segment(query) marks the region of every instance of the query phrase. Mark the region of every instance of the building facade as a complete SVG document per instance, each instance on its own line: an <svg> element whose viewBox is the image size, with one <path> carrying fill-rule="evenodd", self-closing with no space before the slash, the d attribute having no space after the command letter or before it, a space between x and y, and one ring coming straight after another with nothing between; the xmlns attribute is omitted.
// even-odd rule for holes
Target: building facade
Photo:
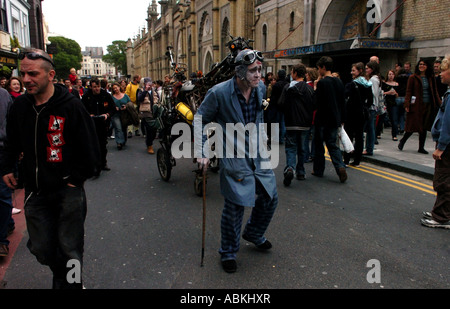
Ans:
<svg viewBox="0 0 450 309"><path fill-rule="evenodd" d="M187 72L208 71L213 63L218 62L227 55L226 44L230 35L239 36L254 40L253 47L263 52L265 56L265 72L276 72L280 69L289 70L295 63L302 62L308 66L313 66L321 56L327 55L335 59L335 71L339 72L344 81L350 79L351 64L360 61L366 63L371 56L379 56L383 75L389 69L394 68L396 63L408 61L415 65L420 58L434 59L443 57L446 53L450 53L450 23L440 22L448 19L448 4L446 0L428 1L404 0L256 0L252 1L236 0L157 1L153 0L148 9L147 29L143 29L138 37L128 41L128 71L130 75L137 74L154 78L161 78L172 71L166 55L167 46L171 46L177 63L181 64L187 68Z"/></svg>
<svg viewBox="0 0 450 309"><path fill-rule="evenodd" d="M187 74L200 71L208 72L214 63L220 62L228 53L226 43L230 41L230 35L249 39L253 38L254 23L255 19L254 10L254 1L204 0L162 0L157 2L153 0L150 4L148 10L147 29L143 29L137 37L127 42L127 61L128 71L130 75L150 76L154 79L162 79L167 74L172 74L172 67L166 55L169 46L172 50L175 62L186 68Z"/></svg>
<svg viewBox="0 0 450 309"><path fill-rule="evenodd" d="M90 79L95 77L100 78L104 78L108 80L113 80L118 79L115 67L112 65L103 61L102 59L103 55L103 47L86 47L86 51L82 51L82 58L81 69L77 71L77 75L83 78Z"/></svg>

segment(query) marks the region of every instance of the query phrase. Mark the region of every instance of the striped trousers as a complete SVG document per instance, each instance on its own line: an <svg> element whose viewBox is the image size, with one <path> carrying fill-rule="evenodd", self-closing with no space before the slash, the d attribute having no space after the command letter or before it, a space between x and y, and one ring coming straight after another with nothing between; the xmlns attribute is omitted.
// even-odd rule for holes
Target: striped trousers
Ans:
<svg viewBox="0 0 450 309"><path fill-rule="evenodd" d="M276 192L272 199L268 196L263 187L257 180L256 183L256 196L255 205L252 209L251 215L247 222L243 233L247 239L256 245L260 245L266 241L264 235L271 221L276 208L278 204L278 196ZM240 240L242 224L244 212L247 207L238 205L225 198L224 208L222 213L221 226L221 247L219 251L222 261L233 259L236 259L236 255L240 247Z"/></svg>

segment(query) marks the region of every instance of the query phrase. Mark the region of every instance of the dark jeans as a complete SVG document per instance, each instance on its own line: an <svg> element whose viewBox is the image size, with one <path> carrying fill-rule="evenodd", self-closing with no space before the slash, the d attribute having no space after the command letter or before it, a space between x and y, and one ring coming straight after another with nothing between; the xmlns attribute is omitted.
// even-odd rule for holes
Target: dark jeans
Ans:
<svg viewBox="0 0 450 309"><path fill-rule="evenodd" d="M26 192L25 211L26 220L29 237L27 245L30 251L37 259L41 264L49 266L53 273L54 284L57 282L58 287L69 288L81 288L83 283L79 282L69 284L66 279L69 269L67 265L67 261L75 260L82 265L84 246L84 225L87 209L86 198L84 188L64 186L65 187L49 192Z"/></svg>
<svg viewBox="0 0 450 309"><path fill-rule="evenodd" d="M146 140L146 146L153 146L153 142L156 137L157 130L149 125L147 121L144 119L142 119L141 123L143 124L145 128Z"/></svg>
<svg viewBox="0 0 450 309"><path fill-rule="evenodd" d="M437 193L437 197L432 211L432 215L435 220L442 223L446 222L450 220L450 150L448 146L446 150L441 157L441 160L436 160L435 165L435 170L433 182L434 189Z"/></svg>
<svg viewBox="0 0 450 309"><path fill-rule="evenodd" d="M8 231L14 227L14 221L12 218L12 189L8 188L2 179L0 179L0 244L9 245L9 240L7 239Z"/></svg>
<svg viewBox="0 0 450 309"><path fill-rule="evenodd" d="M358 123L350 123L346 124L345 129L349 137L352 142L355 141L354 145L355 149L353 153L348 153L344 152L344 163L349 165L350 158L353 157L355 161L353 161L355 165L359 165L361 161L364 144L364 122Z"/></svg>
<svg viewBox="0 0 450 309"><path fill-rule="evenodd" d="M405 97L397 97L396 100L397 109L398 119L397 117L399 129L400 131L404 131L405 121L405 112L404 105Z"/></svg>
<svg viewBox="0 0 450 309"><path fill-rule="evenodd" d="M395 105L391 106L388 106L388 112L391 124L391 132L392 138L397 137L399 129L399 125L398 121L399 117L399 108L396 103Z"/></svg>
<svg viewBox="0 0 450 309"><path fill-rule="evenodd" d="M345 167L342 157L341 151L339 147L336 142L337 140L337 132L338 128L331 128L319 126L316 126L315 135L314 137L315 153L313 164L313 170L314 174L318 176L322 176L324 172L325 168L325 153L324 142L326 145L333 165L337 173L340 167Z"/></svg>
<svg viewBox="0 0 450 309"><path fill-rule="evenodd" d="M105 122L104 118L94 117L96 118L93 118L100 147L101 155L101 166L104 167L107 165L107 147L108 139L107 141L108 135L107 137L108 126L107 122Z"/></svg>

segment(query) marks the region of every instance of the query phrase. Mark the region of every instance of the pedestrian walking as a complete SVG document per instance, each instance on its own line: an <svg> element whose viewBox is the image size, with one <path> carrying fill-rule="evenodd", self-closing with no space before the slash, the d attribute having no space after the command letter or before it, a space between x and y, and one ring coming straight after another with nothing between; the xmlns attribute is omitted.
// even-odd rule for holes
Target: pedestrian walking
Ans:
<svg viewBox="0 0 450 309"><path fill-rule="evenodd" d="M137 110L138 107L137 104L137 94L139 87L139 85L141 78L139 75L135 75L132 80L127 86L125 92ZM139 125L135 126L136 125L129 125L127 129L128 131L128 138L132 138L133 136L133 132L136 136L140 136L139 129Z"/></svg>
<svg viewBox="0 0 450 309"><path fill-rule="evenodd" d="M157 131L152 124L154 123L154 115L153 111L154 107L158 104L158 96L156 91L153 87L153 84L151 78L147 77L144 80L144 87L141 92L139 92L137 100L139 108L139 116L141 123L145 129L145 140L148 154L154 154L153 143L156 136Z"/></svg>
<svg viewBox="0 0 450 309"><path fill-rule="evenodd" d="M351 70L352 81L345 85L346 111L347 115L346 118L345 129L350 139L354 144L355 149L353 153L344 152L344 162L346 165L359 166L361 161L364 144L364 127L369 118L369 110L373 103L372 87L372 83L365 78L365 68L363 62L359 62L352 65ZM353 163L349 163L352 156L353 158Z"/></svg>
<svg viewBox="0 0 450 309"><path fill-rule="evenodd" d="M110 169L107 164L107 152L108 134L111 118L116 111L115 104L110 94L105 90L101 88L100 82L97 78L91 79L89 91L82 96L82 102L94 121L96 130L95 131L99 142L102 158L101 170L109 171ZM98 170L96 176L100 176L100 170Z"/></svg>
<svg viewBox="0 0 450 309"><path fill-rule="evenodd" d="M398 150L403 150L405 143L414 132L419 132L419 147L418 152L424 154L428 154L428 151L425 150L425 146L427 131L430 131L441 102L437 91L436 82L433 71L433 67L425 60L420 60L416 66L414 74L409 77L406 91L404 107L407 113L405 127L405 133L398 145Z"/></svg>
<svg viewBox="0 0 450 309"><path fill-rule="evenodd" d="M285 131L284 114L278 110L277 105L278 101L285 86L289 83L286 77L287 75L286 70L279 70L277 74L277 81L272 87L270 99L270 103L268 107L265 112L265 122L267 123L269 143L273 139L280 143L284 143ZM279 136L272 136L271 127L271 123L278 123L279 127Z"/></svg>
<svg viewBox="0 0 450 309"><path fill-rule="evenodd" d="M36 49L21 51L18 58L21 60L20 73L27 91L24 95L17 98L10 110L7 121L7 138L1 162L1 168L3 179L9 188L14 189L18 186L14 171L18 158L22 153L23 175L25 194L25 216L29 238L27 246L41 264L49 266L53 273L53 288L82 288L82 274L84 239L84 225L87 206L85 193L83 185L85 180L93 176L94 172L100 165L100 151L98 141L96 137L94 123L82 103L71 94L64 85L54 84L53 80L56 74L53 61L46 52ZM68 264L69 260L78 266L76 278L68 277Z"/></svg>
<svg viewBox="0 0 450 309"><path fill-rule="evenodd" d="M381 81L379 65L376 61L369 61L366 65L366 78L369 79L372 84L373 101L372 105L369 109L369 117L365 125L366 137L366 141L365 150L362 154L370 156L373 155L374 147L377 142L376 130L376 126L377 116L381 116L383 112L380 100L382 96ZM380 118L384 120L384 116Z"/></svg>
<svg viewBox="0 0 450 309"><path fill-rule="evenodd" d="M291 73L292 81L284 87L278 105L284 116L286 129L285 142L286 165L284 171L284 185L289 186L295 174L298 180L305 180L305 170L304 165L306 148L305 150L306 141L309 137L309 131L312 125L314 109L314 91L312 87L307 84L305 80L306 74L306 67L302 64L297 64L292 68Z"/></svg>
<svg viewBox="0 0 450 309"><path fill-rule="evenodd" d="M316 101L315 130L314 142L315 146L315 154L313 164L313 170L312 175L319 177L323 176L325 168L325 155L324 142L326 145L333 165L342 184L347 180L347 175L341 152L336 142L338 135L338 129L345 121L345 109L344 86L341 80L332 76L331 70L333 66L333 61L331 57L322 56L317 63L317 66L320 79L317 83L315 94Z"/></svg>
<svg viewBox="0 0 450 309"><path fill-rule="evenodd" d="M220 160L220 180L221 192L225 198L224 208L222 213L221 228L221 245L220 249L222 268L229 273L235 272L237 268L236 258L240 245L241 226L245 209L251 207L252 211L242 236L246 240L255 244L258 249L265 250L272 248L272 244L265 238L265 233L270 223L278 203L278 197L274 172L270 167L269 159L261 156L261 150L251 156L249 148L250 138L256 143L257 149L261 149L260 135L266 132L257 132L258 136L252 138L243 130L237 130L231 134L223 134L222 152L223 156ZM194 125L203 127L214 121L225 133L227 124L250 126L255 123L257 129L263 127L263 109L262 102L266 89L261 80L261 74L263 57L261 52L253 50L244 50L237 55L235 61L235 76L231 79L215 86L209 90L195 117ZM202 149L207 137L201 134L202 130L195 130L195 137L196 149ZM203 169L209 165L208 153L203 153L196 152L198 162ZM246 155L243 157L235 156L242 151ZM241 144L238 140L245 141L245 146Z"/></svg>
<svg viewBox="0 0 450 309"><path fill-rule="evenodd" d="M433 139L436 143L436 148L432 155L435 160L435 170L433 182L434 189L437 193L435 204L431 212L424 212L424 218L420 220L422 224L429 227L437 227L450 229L450 175L448 171L450 170L450 88L444 95L444 99L440 107L431 131ZM442 83L446 85L450 85L450 55L447 55L441 63L441 72L440 74Z"/></svg>
<svg viewBox="0 0 450 309"><path fill-rule="evenodd" d="M9 240L7 239L9 232L13 230L15 226L15 223L12 214L13 207L12 202L12 189L8 187L4 181L0 181L0 257L6 257L9 253ZM13 103L13 98L4 88L0 88L0 162L3 158L4 143L6 140L6 131L7 115Z"/></svg>
<svg viewBox="0 0 450 309"><path fill-rule="evenodd" d="M121 114L126 112L126 104L131 100L125 93L121 92L119 83L114 83L112 87L112 97L115 104L116 112L112 115L111 119L114 130L115 140L118 150L122 150L126 143L127 139L126 131L127 127L122 124L121 118Z"/></svg>
<svg viewBox="0 0 450 309"><path fill-rule="evenodd" d="M387 111L391 125L391 135L393 141L398 141L398 107L396 101L397 93L396 89L398 88L399 84L395 80L395 70L388 70L387 77L386 75L386 80L382 82L382 89L384 92Z"/></svg>

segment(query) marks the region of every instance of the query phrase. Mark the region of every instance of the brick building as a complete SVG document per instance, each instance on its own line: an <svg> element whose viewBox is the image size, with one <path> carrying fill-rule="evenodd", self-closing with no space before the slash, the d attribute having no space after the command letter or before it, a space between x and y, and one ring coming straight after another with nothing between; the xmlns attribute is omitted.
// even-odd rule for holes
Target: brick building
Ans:
<svg viewBox="0 0 450 309"><path fill-rule="evenodd" d="M383 74L397 63L409 61L415 65L420 57L433 60L450 52L450 24L442 21L448 19L448 5L446 0L429 1L417 0L255 0L251 1L237 0L166 0L157 2L153 0L149 7L148 27L142 31L137 38L128 41L128 73L161 78L170 72L169 62L165 56L167 46L172 46L177 62L184 63L188 72L200 70L207 72L212 64L224 58L227 52L225 45L229 38L228 34L254 39L253 47L263 52L265 56L265 72L276 72L280 69L289 70L292 65L301 61L309 66L315 66L316 61L323 55L329 55L335 59L335 69L344 80L349 80L351 64L358 61L367 62L370 56L377 55L381 60L381 69Z"/></svg>

